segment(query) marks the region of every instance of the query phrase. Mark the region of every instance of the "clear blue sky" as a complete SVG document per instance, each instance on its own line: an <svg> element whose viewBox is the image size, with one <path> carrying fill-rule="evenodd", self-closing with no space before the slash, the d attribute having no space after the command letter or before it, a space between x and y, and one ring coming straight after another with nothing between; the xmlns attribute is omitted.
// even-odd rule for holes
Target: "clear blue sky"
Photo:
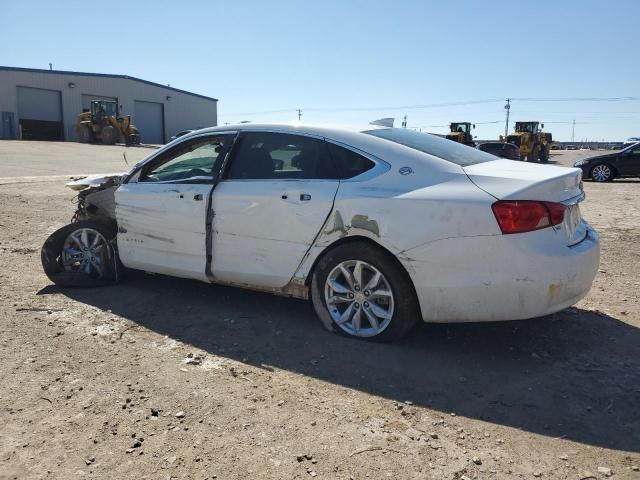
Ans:
<svg viewBox="0 0 640 480"><path fill-rule="evenodd" d="M0 11L0 65L45 68L53 61L54 69L126 74L219 98L219 123L243 121L293 121L296 108L303 108L303 120L312 123L336 122L343 124L366 122L383 116L408 117L408 126L427 126L425 130L440 133L450 121L492 122L504 120L504 101L462 106L339 111L349 109L423 105L516 97L555 98L596 97L640 97L640 0L491 1L379 1L375 0L275 1L157 1L105 2L32 0L28 1L4 1ZM511 120L540 120L561 140L570 140L571 124L565 123L576 119L576 139L617 140L640 134L640 101L610 102L513 102ZM478 138L495 138L504 130L504 123L477 125ZM280 113L255 113L286 110Z"/></svg>

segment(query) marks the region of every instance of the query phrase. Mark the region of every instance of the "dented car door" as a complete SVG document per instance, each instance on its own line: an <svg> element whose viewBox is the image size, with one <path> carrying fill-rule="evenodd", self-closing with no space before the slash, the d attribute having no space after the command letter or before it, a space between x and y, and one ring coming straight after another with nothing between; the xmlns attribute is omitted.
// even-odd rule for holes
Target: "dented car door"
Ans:
<svg viewBox="0 0 640 480"><path fill-rule="evenodd" d="M215 280L264 288L283 287L289 282L331 211L339 183L336 176L323 139L275 132L245 132L238 137L222 180L217 184L213 193L213 255L211 267Z"/></svg>
<svg viewBox="0 0 640 480"><path fill-rule="evenodd" d="M206 227L215 170L219 164L233 138L230 134L219 134L192 138L163 153L134 173L116 192L116 214L118 226L118 248L122 263L128 267L158 273L206 281L207 236Z"/></svg>

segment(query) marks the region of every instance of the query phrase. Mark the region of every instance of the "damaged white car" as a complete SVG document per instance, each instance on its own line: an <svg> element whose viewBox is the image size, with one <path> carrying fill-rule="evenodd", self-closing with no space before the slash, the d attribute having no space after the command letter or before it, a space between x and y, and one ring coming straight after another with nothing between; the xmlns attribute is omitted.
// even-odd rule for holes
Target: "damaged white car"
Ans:
<svg viewBox="0 0 640 480"><path fill-rule="evenodd" d="M300 298L310 298L324 326L349 336L384 341L398 339L417 322L456 322L525 319L554 313L576 303L588 292L599 265L598 234L581 218L579 203L584 198L580 170L507 161L442 138L405 129L375 128L356 132L316 127L245 124L193 131L153 153L125 175L83 179L70 185L80 190L78 209L72 223L51 235L41 250L44 268L51 281L62 286L105 284L118 281L126 268L260 290Z"/></svg>

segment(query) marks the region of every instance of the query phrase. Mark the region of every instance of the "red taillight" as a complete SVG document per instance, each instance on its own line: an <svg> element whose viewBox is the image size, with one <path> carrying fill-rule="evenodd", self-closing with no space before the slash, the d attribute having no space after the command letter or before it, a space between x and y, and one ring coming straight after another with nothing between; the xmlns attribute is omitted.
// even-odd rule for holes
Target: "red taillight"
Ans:
<svg viewBox="0 0 640 480"><path fill-rule="evenodd" d="M564 214L567 206L559 203L523 200L516 201L498 201L491 206L499 226L503 234L522 233L536 230L560 224L564 219Z"/></svg>

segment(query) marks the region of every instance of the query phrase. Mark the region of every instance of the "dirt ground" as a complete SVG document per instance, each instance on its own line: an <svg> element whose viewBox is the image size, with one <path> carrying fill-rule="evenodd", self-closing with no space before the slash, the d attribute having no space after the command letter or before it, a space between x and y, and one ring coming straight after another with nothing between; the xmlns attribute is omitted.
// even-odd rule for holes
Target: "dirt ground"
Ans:
<svg viewBox="0 0 640 480"><path fill-rule="evenodd" d="M584 183L587 195L582 214L599 230L602 243L601 268L590 294L575 307L543 319L489 324L421 325L402 343L385 346L350 340L325 332L307 302L135 272L117 287L61 290L50 284L40 266L39 249L47 235L70 220L73 193L62 185L71 174L123 171L122 148L58 143L0 141L0 478L203 479L383 478L406 479L600 478L640 479L640 181L618 181L608 184ZM552 161L563 165L592 152L558 152ZM130 165L151 151L132 147L126 150Z"/></svg>

